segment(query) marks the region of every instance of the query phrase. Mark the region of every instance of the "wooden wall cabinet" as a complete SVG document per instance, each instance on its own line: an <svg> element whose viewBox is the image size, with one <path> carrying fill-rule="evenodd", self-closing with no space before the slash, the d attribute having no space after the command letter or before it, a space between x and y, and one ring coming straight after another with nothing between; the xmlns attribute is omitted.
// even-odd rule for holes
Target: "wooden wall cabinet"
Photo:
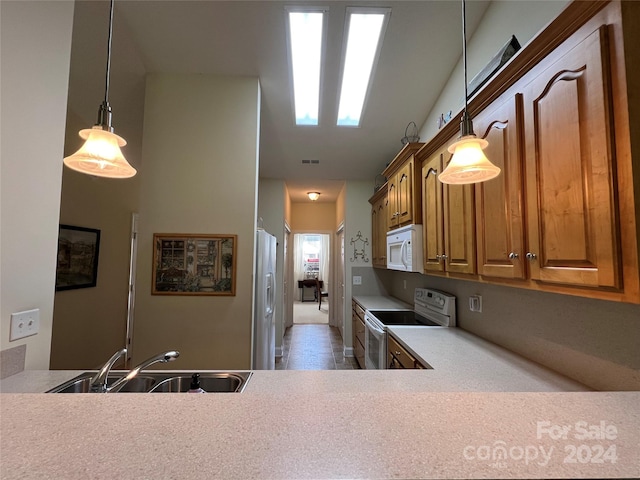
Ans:
<svg viewBox="0 0 640 480"><path fill-rule="evenodd" d="M426 273L431 272L441 273L446 272L454 273L473 274L476 268L474 204L474 187L470 185L443 185L437 178L441 171L445 168L452 156L447 149L448 143L426 159L422 160L421 181L423 204L422 212L424 269ZM419 152L417 159L423 159Z"/></svg>
<svg viewBox="0 0 640 480"><path fill-rule="evenodd" d="M354 351L354 355L361 369L365 369L365 352L364 348L365 340L364 309L354 300L352 300L352 336L353 334L352 342Z"/></svg>
<svg viewBox="0 0 640 480"><path fill-rule="evenodd" d="M475 185L477 255L478 275L489 278L524 279L527 273L524 262L525 255L523 165L523 97L519 93L497 101L474 119L474 126L477 134L488 141L489 145L484 151L486 156L497 166L501 168L501 174L494 179Z"/></svg>
<svg viewBox="0 0 640 480"><path fill-rule="evenodd" d="M608 45L606 27L602 26L542 71L534 71L535 80L524 87L524 100L526 155L526 171L528 250L525 256L529 265L531 279L538 281L581 286L617 288L621 286L621 273L617 208L612 116L610 109L612 100L609 73Z"/></svg>
<svg viewBox="0 0 640 480"><path fill-rule="evenodd" d="M387 228L390 230L407 225L421 222L421 192L419 186L419 176L420 166L415 160L415 154L424 143L410 143L405 145L396 157L382 173L387 179L388 204L387 209Z"/></svg>
<svg viewBox="0 0 640 480"><path fill-rule="evenodd" d="M380 188L369 201L372 205L371 209L372 241L372 263L373 267L386 268L386 240L388 217L387 218L388 198L388 191L386 185Z"/></svg>

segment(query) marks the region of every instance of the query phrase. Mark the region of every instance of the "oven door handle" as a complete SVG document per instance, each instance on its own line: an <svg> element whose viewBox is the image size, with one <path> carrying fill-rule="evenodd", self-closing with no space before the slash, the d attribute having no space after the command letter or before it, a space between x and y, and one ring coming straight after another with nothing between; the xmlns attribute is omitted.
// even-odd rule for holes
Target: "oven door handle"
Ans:
<svg viewBox="0 0 640 480"><path fill-rule="evenodd" d="M381 329L371 321L369 317L365 315L365 326L369 328L371 330L380 335L384 335L385 331Z"/></svg>

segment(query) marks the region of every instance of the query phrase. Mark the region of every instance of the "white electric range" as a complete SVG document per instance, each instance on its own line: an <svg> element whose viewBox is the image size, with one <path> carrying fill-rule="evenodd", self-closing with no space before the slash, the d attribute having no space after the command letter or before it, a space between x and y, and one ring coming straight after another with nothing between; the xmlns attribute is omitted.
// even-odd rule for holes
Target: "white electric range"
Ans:
<svg viewBox="0 0 640 480"><path fill-rule="evenodd" d="M387 325L406 325L443 328L456 326L455 296L437 290L417 288L414 294L414 310L400 309L377 309L365 311L365 365L367 369L385 369L387 357Z"/></svg>

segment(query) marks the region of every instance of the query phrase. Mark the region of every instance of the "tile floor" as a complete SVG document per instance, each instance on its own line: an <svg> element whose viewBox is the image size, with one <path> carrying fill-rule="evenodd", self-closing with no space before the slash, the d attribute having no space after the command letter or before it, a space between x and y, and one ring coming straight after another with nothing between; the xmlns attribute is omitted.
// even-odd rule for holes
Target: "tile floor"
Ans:
<svg viewBox="0 0 640 480"><path fill-rule="evenodd" d="M286 330L283 342L283 356L276 359L276 369L283 370L323 370L350 369L359 368L354 357L343 357L343 342L338 329L325 324L295 324Z"/></svg>

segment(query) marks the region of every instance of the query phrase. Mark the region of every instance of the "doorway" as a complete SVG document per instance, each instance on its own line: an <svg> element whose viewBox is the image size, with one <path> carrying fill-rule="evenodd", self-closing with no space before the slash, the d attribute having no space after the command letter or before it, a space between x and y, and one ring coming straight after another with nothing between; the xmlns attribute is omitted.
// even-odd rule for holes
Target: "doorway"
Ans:
<svg viewBox="0 0 640 480"><path fill-rule="evenodd" d="M294 279L297 287L297 295L294 295L293 308L293 324L329 324L329 291L331 286L330 277L330 261L331 255L329 234L311 233L298 233L294 235L293 262Z"/></svg>

